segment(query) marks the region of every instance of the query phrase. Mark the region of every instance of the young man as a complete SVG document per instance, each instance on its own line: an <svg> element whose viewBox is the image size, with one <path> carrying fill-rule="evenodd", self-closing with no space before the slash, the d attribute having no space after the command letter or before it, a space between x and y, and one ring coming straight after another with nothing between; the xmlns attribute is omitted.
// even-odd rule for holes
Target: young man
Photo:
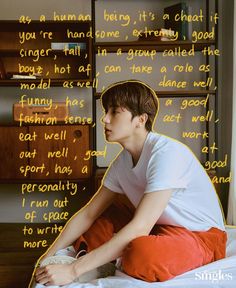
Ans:
<svg viewBox="0 0 236 288"><path fill-rule="evenodd" d="M110 142L117 142L124 148L110 166L103 180L103 184L90 202L69 221L60 235L44 256L44 258L55 254L56 251L70 245L76 241L75 247L79 250L84 246L88 253L71 264L63 265L49 265L45 267L38 268L36 272L36 281L42 284L51 285L61 285L69 283L84 273L120 257L123 271L129 275L147 281L164 281L195 268L225 257L226 235L222 215L214 188L206 172L193 154L185 145L171 138L152 132L152 128L158 109L158 101L154 91L147 85L139 81L132 80L116 83L103 92L102 103L105 113L103 120L106 140ZM130 217L125 211L107 218L101 215L111 204L118 194L125 194L136 208L134 216Z"/></svg>

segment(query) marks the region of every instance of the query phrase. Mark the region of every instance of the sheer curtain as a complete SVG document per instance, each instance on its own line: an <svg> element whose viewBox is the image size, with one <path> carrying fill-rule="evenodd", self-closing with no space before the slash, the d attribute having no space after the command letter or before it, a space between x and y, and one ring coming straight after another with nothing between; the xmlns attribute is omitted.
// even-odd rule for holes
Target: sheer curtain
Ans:
<svg viewBox="0 0 236 288"><path fill-rule="evenodd" d="M236 225L236 39L235 32L234 32L234 37L233 62L233 113L232 122L233 120L232 127L232 134L231 163L232 181L230 184L229 198L228 207L228 212L227 223L232 225ZM236 1L234 1L234 30L235 31L236 31Z"/></svg>

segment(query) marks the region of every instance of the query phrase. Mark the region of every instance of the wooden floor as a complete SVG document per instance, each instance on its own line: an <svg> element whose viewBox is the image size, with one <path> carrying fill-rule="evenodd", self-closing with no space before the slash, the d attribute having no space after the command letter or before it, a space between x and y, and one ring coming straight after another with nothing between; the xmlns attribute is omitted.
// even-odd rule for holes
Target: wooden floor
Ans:
<svg viewBox="0 0 236 288"><path fill-rule="evenodd" d="M13 223L15 224L1 223L0 226L0 288L27 288L36 262L38 258L42 255L46 248L23 248L24 240L29 240L41 239L43 237L38 235L30 236L25 237L22 230L25 224ZM47 235L44 235L43 238L47 239L49 246L53 241L58 234L51 234ZM33 224L32 226L36 227L38 226L42 227L46 224Z"/></svg>

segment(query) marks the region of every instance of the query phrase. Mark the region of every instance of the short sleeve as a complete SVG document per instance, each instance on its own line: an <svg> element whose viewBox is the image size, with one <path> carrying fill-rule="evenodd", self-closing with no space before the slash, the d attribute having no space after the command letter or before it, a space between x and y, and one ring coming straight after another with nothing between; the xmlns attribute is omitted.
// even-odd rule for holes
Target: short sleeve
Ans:
<svg viewBox="0 0 236 288"><path fill-rule="evenodd" d="M154 146L151 155L147 168L146 175L147 183L145 193L150 192L161 190L172 189L187 188L188 181L189 175L189 165L191 165L192 156L190 151L183 145L179 143L172 143L160 148Z"/></svg>
<svg viewBox="0 0 236 288"><path fill-rule="evenodd" d="M118 177L117 164L117 159L110 164L110 165L107 171L106 172L105 176L104 176L102 181L103 185L109 189L114 192L123 194L124 193L119 183Z"/></svg>

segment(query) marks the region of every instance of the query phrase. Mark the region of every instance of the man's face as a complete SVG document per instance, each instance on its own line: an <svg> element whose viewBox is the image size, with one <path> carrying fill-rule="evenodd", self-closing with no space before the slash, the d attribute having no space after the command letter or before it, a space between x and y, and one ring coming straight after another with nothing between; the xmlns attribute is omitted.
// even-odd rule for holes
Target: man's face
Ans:
<svg viewBox="0 0 236 288"><path fill-rule="evenodd" d="M138 117L134 117L132 120L132 115L130 111L129 112L126 108L120 107L109 107L104 116L103 119L106 140L110 142L117 142L121 144L121 145L130 139L134 134L138 121Z"/></svg>

